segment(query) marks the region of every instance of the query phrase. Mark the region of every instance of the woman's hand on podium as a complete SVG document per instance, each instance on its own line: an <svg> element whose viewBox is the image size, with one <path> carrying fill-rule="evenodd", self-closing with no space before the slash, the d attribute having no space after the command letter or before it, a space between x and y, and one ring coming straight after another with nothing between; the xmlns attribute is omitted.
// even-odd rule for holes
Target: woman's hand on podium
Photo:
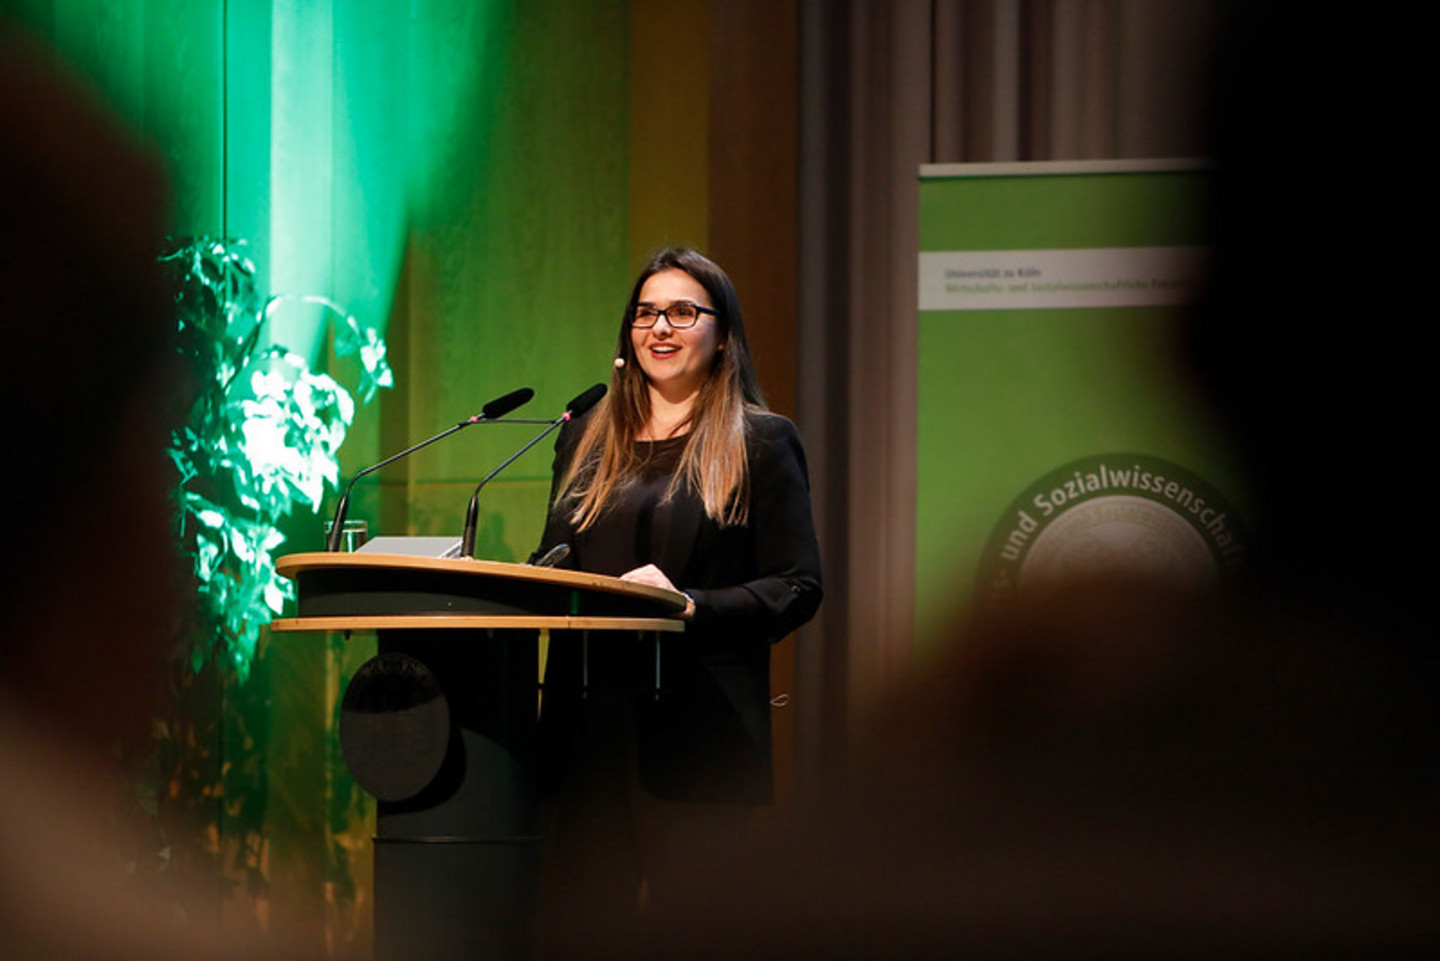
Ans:
<svg viewBox="0 0 1440 961"><path fill-rule="evenodd" d="M684 593L674 585L665 573L654 564L647 564L620 575L622 580L643 584L668 590L678 593ZM686 606L681 618L688 620L693 616L695 609L694 600L686 593Z"/></svg>

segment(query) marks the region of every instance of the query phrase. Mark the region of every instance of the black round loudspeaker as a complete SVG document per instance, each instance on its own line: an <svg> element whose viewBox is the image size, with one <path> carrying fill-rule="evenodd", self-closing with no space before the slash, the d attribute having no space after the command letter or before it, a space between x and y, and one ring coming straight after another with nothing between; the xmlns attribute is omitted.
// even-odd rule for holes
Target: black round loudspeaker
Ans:
<svg viewBox="0 0 1440 961"><path fill-rule="evenodd" d="M356 672L344 693L339 723L339 738L346 765L361 787L381 801L400 801L413 797L433 781L444 760L450 739L450 707L436 678L421 661L401 653L383 653L365 662Z"/></svg>

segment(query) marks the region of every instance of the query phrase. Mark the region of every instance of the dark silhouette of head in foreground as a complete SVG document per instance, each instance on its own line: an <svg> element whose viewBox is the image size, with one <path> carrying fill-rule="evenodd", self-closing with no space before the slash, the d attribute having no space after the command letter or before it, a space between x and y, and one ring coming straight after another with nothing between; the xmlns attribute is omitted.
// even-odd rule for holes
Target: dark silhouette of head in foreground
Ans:
<svg viewBox="0 0 1440 961"><path fill-rule="evenodd" d="M175 408L175 384L169 373L174 323L156 260L168 212L165 182L155 155L112 120L88 91L0 20L0 359L0 405L7 417L5 577L0 587L0 830L0 953L8 959L75 957L112 959L221 958L292 956L283 945L177 918L176 905L125 874L121 852L129 851L114 799L122 784L114 750L147 738L177 617L173 587L172 472L165 459L166 412Z"/></svg>

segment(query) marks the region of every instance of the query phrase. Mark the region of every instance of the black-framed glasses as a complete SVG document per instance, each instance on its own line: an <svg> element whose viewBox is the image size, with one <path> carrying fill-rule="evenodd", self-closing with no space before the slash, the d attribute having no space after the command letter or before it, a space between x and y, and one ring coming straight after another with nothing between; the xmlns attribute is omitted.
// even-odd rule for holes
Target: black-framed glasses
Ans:
<svg viewBox="0 0 1440 961"><path fill-rule="evenodd" d="M687 301L678 301L663 309L647 304L638 305L630 325L635 328L646 329L653 328L661 317L665 318L670 327L677 329L689 329L698 322L702 314L718 317L718 312Z"/></svg>

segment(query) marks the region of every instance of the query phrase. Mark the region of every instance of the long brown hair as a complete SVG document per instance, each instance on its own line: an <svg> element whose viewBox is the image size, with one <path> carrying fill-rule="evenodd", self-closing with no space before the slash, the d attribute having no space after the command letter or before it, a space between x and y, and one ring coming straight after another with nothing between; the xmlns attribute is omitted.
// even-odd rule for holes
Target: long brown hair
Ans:
<svg viewBox="0 0 1440 961"><path fill-rule="evenodd" d="M674 268L685 272L704 287L716 312L717 347L712 366L688 418L688 439L665 496L669 498L685 483L699 494L707 515L723 526L744 524L748 518L749 496L745 432L746 412L765 408L746 340L738 298L730 279L719 266L690 248L670 248L655 255L636 279L620 328L616 356L625 362L613 371L610 392L592 414L561 484L560 502L571 510L571 520L582 530L590 526L604 510L616 488L636 473L639 464L636 441L651 416L648 383L635 355L629 332L644 283L654 274Z"/></svg>

